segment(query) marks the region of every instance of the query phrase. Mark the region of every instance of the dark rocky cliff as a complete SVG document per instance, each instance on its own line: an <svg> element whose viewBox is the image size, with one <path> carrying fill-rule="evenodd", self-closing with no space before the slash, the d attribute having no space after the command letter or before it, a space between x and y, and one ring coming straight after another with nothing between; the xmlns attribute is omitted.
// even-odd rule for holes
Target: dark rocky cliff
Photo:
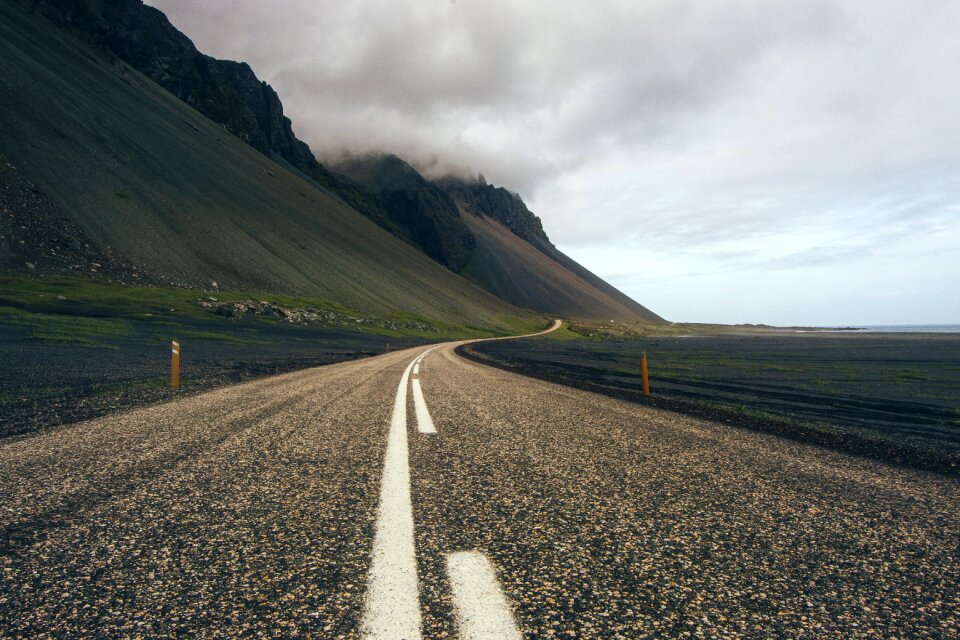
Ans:
<svg viewBox="0 0 960 640"><path fill-rule="evenodd" d="M549 240L543 228L541 220L530 211L519 196L502 187L489 185L481 175L476 182L468 182L451 176L434 182L468 212L480 216L486 216L504 224L518 236L526 241L538 243L545 242L549 244Z"/></svg>
<svg viewBox="0 0 960 640"><path fill-rule="evenodd" d="M469 262L475 242L472 234L460 217L456 204L445 191L426 179L410 165L394 155L375 155L361 158L354 158L339 165L338 169L373 193L382 205L390 223L399 233L418 246L430 257L455 271L460 271Z"/></svg>
<svg viewBox="0 0 960 640"><path fill-rule="evenodd" d="M216 122L223 124L227 130L265 154L275 153L301 170L308 170L319 166L308 146L294 136L290 120L284 116L282 105L276 92L266 83L260 80L246 63L214 59L198 51L190 39L174 27L163 13L136 0L18 0L54 22L79 34L98 44Z"/></svg>
<svg viewBox="0 0 960 640"><path fill-rule="evenodd" d="M21 4L117 57L267 156L284 161L339 197L359 211L391 231L380 203L346 177L330 171L318 162L308 146L293 133L291 120L284 115L282 104L275 90L268 84L260 80L247 63L216 59L200 52L189 38L173 26L162 12L137 0L16 0Z"/></svg>

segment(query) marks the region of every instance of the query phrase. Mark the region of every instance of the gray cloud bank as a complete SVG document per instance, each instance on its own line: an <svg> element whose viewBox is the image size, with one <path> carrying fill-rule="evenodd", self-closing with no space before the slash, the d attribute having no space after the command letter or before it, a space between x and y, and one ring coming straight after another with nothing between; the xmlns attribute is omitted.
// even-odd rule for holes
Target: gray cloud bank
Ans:
<svg viewBox="0 0 960 640"><path fill-rule="evenodd" d="M838 246L837 259L897 234L928 234L931 227L956 232L960 203L960 3L947 1L817 0L774 2L763 0L670 0L597 2L437 0L356 1L151 0L207 54L246 61L278 90L297 133L322 159L375 150L394 151L430 174L483 172L489 180L518 192L544 220L551 237L565 247L639 247L651 242L688 251L697 246L727 265L738 251L745 254L741 265L769 264L772 257L727 244L753 238L759 244L772 234L797 240L782 251L800 260L830 260L830 246Z"/></svg>
<svg viewBox="0 0 960 640"><path fill-rule="evenodd" d="M541 186L609 156L656 162L662 150L670 160L690 149L688 181L747 179L755 186L783 180L814 181L842 174L845 179L883 179L895 171L926 169L922 163L955 160L958 138L960 4L948 2L839 2L695 1L601 2L426 0L355 2L292 0L269 3L251 0L154 0L202 49L218 56L246 60L279 91L299 133L321 157L372 150L392 150L437 173L452 168L477 172L533 198Z"/></svg>

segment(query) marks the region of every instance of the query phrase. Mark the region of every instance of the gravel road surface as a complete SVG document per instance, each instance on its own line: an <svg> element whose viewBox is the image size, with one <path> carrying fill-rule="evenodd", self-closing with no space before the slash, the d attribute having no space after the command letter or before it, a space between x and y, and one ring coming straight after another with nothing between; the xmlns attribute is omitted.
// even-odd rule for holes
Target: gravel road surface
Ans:
<svg viewBox="0 0 960 640"><path fill-rule="evenodd" d="M389 620L390 599L367 598L383 570L403 571L404 563L378 557L398 528L411 527L419 609L404 628L419 629L422 637L631 638L958 638L960 628L960 483L948 478L877 463L754 432L722 426L500 371L463 360L444 344L413 364L426 347L287 374L0 443L0 636L13 638L74 637L363 637L392 637L373 621ZM436 433L420 433L410 384L400 385L405 371L420 387Z"/></svg>

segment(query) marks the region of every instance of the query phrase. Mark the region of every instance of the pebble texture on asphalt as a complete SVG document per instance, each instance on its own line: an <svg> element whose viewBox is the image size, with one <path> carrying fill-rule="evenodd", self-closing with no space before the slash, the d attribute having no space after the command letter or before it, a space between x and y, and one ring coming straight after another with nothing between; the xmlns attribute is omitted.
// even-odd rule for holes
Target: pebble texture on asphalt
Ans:
<svg viewBox="0 0 960 640"><path fill-rule="evenodd" d="M891 467L768 436L663 412L469 363L444 348L428 357L420 377L439 437L411 441L411 462L421 570L437 588L425 590L425 606L440 615L424 618L431 638L454 633L447 614L450 603L437 553L476 548L492 557L527 638L608 638L956 638L960 635L960 486L955 480Z"/></svg>
<svg viewBox="0 0 960 640"><path fill-rule="evenodd" d="M0 492L4 497L0 522L5 534L0 543L0 637L88 637L95 632L104 636L157 637L184 636L351 637L359 624L390 405L381 389L395 386L408 355L394 355L300 372L241 385L0 445Z"/></svg>
<svg viewBox="0 0 960 640"><path fill-rule="evenodd" d="M953 480L875 463L771 437L650 409L468 363L443 346L427 356L418 376L438 433L417 434L413 403L408 401L408 436L424 638L456 637L446 562L447 553L477 550L493 562L520 629L529 638L751 637L818 638L955 638L960 636L960 485ZM390 414L401 373L418 349L261 380L0 444L0 637L358 637Z"/></svg>

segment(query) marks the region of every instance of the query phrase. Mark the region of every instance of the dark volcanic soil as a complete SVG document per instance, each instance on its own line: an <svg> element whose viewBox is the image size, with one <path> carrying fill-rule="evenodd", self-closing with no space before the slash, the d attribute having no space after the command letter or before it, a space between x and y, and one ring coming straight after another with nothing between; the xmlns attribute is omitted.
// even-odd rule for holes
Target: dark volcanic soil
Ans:
<svg viewBox="0 0 960 640"><path fill-rule="evenodd" d="M232 341L222 330L211 340L208 324L196 323L197 336L178 337L182 345L181 364L181 387L175 391L169 387L171 349L169 341L159 337L147 323L133 323L145 331L128 337L103 339L99 347L33 339L27 329L0 325L0 439L81 420L252 378L364 357L416 344L421 341L302 326L259 324L255 334L244 333L245 326L239 324ZM174 332L181 335L190 331L186 322Z"/></svg>
<svg viewBox="0 0 960 640"><path fill-rule="evenodd" d="M960 460L960 334L887 334L879 335L807 334L769 336L699 336L622 341L563 341L543 339L481 343L467 349L464 354L508 369L586 389L818 443L833 447L922 467L957 473ZM639 393L639 358L644 350L648 355L653 396L647 400Z"/></svg>

